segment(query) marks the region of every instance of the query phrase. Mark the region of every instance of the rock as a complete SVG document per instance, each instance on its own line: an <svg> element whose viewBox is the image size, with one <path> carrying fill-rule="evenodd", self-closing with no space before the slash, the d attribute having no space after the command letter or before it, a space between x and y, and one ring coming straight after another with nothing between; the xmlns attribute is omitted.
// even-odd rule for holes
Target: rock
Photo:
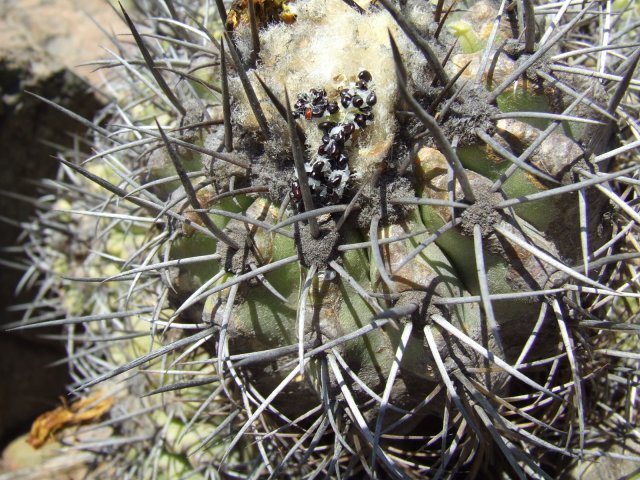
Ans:
<svg viewBox="0 0 640 480"><path fill-rule="evenodd" d="M42 142L71 146L73 134L82 134L84 129L79 123L25 92L30 90L90 119L105 102L86 80L97 83L99 77L86 69L83 78L71 71L68 67L105 55L98 42L108 43L104 35L83 13L77 0L6 0L0 3L0 165L0 190L35 197L39 194L32 182L55 174L58 164L52 157L56 152L55 148ZM33 418L57 402L57 397L64 394L64 387L69 381L65 365L55 369L45 368L46 364L64 357L60 343L39 339L32 331L27 335L1 333L0 338L0 375L3 380L0 394L0 445L19 432L27 430ZM4 267L0 268L0 325L20 317L16 313L6 312L7 306L25 301L32 296L15 298L14 291L22 272ZM20 222L26 221L32 213L31 204L0 196L0 216ZM84 9L106 19L105 13L116 21L116 14L102 0L86 0L81 4ZM12 246L21 230L19 226L2 224L0 248ZM17 261L3 253L3 260Z"/></svg>
<svg viewBox="0 0 640 480"><path fill-rule="evenodd" d="M111 43L100 29L104 29L106 32L125 33L127 29L105 0L3 0L0 4L0 45L15 44L13 38L20 37L18 41L20 45L28 45L43 52L59 66L65 67L89 81L92 85L97 86L102 76L99 72L95 72L93 67L76 67L81 64L110 56L102 47L111 47ZM118 2L110 2L116 6Z"/></svg>

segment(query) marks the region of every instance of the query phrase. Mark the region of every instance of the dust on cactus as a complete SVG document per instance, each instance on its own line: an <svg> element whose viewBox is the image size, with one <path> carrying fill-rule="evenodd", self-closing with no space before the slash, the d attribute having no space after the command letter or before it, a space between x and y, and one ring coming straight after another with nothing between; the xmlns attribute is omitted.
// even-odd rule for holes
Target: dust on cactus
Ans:
<svg viewBox="0 0 640 480"><path fill-rule="evenodd" d="M71 447L98 451L103 465L94 475L140 478L283 478L557 477L604 456L638 462L634 452L616 451L635 430L637 370L637 298L638 148L637 2L455 2L312 0L222 3L167 0L135 3L138 11L122 12L132 41L113 38L119 51L99 66L114 67L105 88L115 101L96 121L82 120L92 131L86 141L95 153L61 152L59 178L43 181L42 210L26 232L23 247L29 258L23 285L38 288L17 329L64 325L75 396L101 390L116 400L103 424L111 436L98 442L82 442L81 431L65 437Z"/></svg>

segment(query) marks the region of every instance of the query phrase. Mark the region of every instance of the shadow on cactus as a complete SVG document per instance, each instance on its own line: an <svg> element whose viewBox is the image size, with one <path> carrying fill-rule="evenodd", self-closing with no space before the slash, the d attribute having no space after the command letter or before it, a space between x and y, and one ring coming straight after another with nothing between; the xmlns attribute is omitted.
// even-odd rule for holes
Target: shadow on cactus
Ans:
<svg viewBox="0 0 640 480"><path fill-rule="evenodd" d="M107 385L117 400L106 423L113 437L89 444L67 439L73 447L94 449L114 471L134 477L283 478L553 477L603 456L638 461L637 452L611 453L606 444L624 445L624 436L634 429L637 376L637 259L638 79L634 75L640 53L632 37L639 10L634 2L588 4L513 2L420 2L311 0L234 3L228 19L222 2L211 12L207 1L138 2L139 24L122 11L132 35L103 67L117 67L104 87L118 99L91 128L92 157L62 151L59 179L44 182L50 193L24 244L32 262L24 282L40 289L18 329L64 324L76 395Z"/></svg>

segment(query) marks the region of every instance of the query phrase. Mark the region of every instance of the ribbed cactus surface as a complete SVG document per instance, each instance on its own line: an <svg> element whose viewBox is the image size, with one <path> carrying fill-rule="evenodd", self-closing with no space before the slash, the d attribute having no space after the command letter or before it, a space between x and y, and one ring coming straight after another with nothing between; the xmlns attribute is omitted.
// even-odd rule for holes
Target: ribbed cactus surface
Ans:
<svg viewBox="0 0 640 480"><path fill-rule="evenodd" d="M113 436L97 443L70 442L99 452L103 464L94 475L125 475L130 478L422 478L555 477L606 453L602 435L618 446L635 427L637 364L638 151L637 2L457 2L326 0L208 2L169 0L138 3L122 14L131 36L116 36L104 90L115 102L90 126L89 154L61 151L59 177L42 184L48 190L23 245L31 261L24 282L38 290L18 329L64 324L75 395L85 396L97 390L115 400L104 422Z"/></svg>

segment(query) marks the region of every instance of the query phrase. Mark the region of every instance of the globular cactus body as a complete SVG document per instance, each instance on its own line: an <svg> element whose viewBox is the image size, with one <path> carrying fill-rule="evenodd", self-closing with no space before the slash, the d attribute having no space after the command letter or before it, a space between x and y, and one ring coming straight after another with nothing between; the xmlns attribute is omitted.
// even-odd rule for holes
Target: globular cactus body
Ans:
<svg viewBox="0 0 640 480"><path fill-rule="evenodd" d="M115 469L142 478L181 475L313 478L320 476L396 478L483 476L490 468L522 478L557 474L580 457L600 454L593 446L602 421L595 403L628 396L603 373L602 351L632 349L637 344L614 333L633 328L634 317L619 318L624 298L637 299L625 234L635 230L637 170L635 163L637 83L633 75L640 54L628 44L624 29L638 14L636 4L616 5L620 33L614 40L602 33L606 2L566 9L527 1L433 6L423 2L300 0L236 3L228 13L207 11L205 3L168 1L149 10L144 31L124 15L144 61L135 63L118 60L126 72L114 84L123 108L113 107L107 129L94 124L96 154L85 163L64 160L56 193L72 213L42 212L65 226L55 231L43 221L28 246L44 273L40 296L63 296L77 392L129 373L124 387L132 396L114 406L115 428L139 454L129 458L116 442L103 445ZM578 46L584 33L601 36L601 47ZM54 264L68 277L85 277L83 282L60 281L50 273ZM87 249L72 255L65 238ZM130 422L131 407L150 413Z"/></svg>

